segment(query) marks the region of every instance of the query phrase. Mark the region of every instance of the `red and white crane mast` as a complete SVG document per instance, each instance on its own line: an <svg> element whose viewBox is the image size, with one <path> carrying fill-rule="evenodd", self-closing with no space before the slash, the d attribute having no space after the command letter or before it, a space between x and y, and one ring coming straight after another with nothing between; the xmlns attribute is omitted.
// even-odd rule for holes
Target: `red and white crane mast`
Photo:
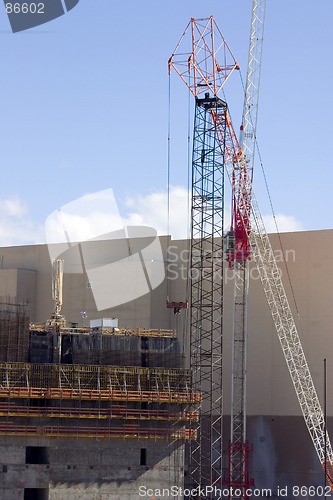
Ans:
<svg viewBox="0 0 333 500"><path fill-rule="evenodd" d="M250 229L250 221L248 215L251 205L251 188L253 177L254 162L256 143L256 132L263 42L266 0L252 0L252 8L247 73L240 139L240 148L233 139L233 163L232 184L233 198L231 235L228 239L232 246L227 249L229 266L234 269L234 301L233 324L232 355L231 419L231 436L229 448L228 473L227 483L232 487L240 488L242 492L242 498L247 499L246 491L253 483L249 475L249 455L251 448L247 440L246 429L246 404L247 384L246 379L247 341L248 337L247 328L247 309L249 278L250 245L248 236Z"/></svg>
<svg viewBox="0 0 333 500"><path fill-rule="evenodd" d="M222 432L223 372L222 368L223 346L223 311L224 269L223 262L224 214L224 187L225 159L229 156L225 141L220 142L218 135L221 131L224 136L227 128L227 104L217 96L233 71L238 69L238 65L214 20L211 16L209 19L191 19L175 50L169 60L169 71L175 70L195 97L195 115L193 137L191 214L190 291L189 305L190 309L190 359L193 390L201 393L200 420L196 429L196 438L190 441L190 478L192 487L202 488L214 486L221 488L223 477L222 450ZM219 116L219 129L215 126L214 116Z"/></svg>
<svg viewBox="0 0 333 500"><path fill-rule="evenodd" d="M265 8L265 0L253 0L253 4L248 72L246 89L241 147L237 143L231 121L227 137L223 137L223 132L218 122L215 123L220 130L220 144L230 143L230 161L226 161L226 170L233 190L234 210L234 247L229 255L229 262L235 268L234 345L233 376L233 417L234 422L231 447L239 440L239 444L231 455L235 462L236 467L230 466L229 483L234 484L237 480L237 473L241 471L241 457L234 454L242 447L241 440L245 443L243 450L243 458L246 451L245 426L246 364L246 317L247 277L246 268L249 255L255 261L272 316L285 359L301 409L302 414L320 462L326 474L327 481L333 492L333 451L326 427L325 419L292 312L284 287L281 276L252 186L253 162L256 143L256 129L263 27ZM243 467L243 476L239 476L240 480L248 481Z"/></svg>

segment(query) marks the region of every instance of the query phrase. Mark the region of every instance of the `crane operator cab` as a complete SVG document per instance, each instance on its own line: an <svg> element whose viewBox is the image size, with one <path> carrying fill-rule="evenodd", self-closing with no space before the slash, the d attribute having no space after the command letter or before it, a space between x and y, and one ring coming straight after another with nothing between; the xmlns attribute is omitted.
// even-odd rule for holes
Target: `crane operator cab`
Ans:
<svg viewBox="0 0 333 500"><path fill-rule="evenodd" d="M230 254L231 255L235 253L235 231L232 229L226 233L224 240L225 239L225 247L226 260L229 261Z"/></svg>

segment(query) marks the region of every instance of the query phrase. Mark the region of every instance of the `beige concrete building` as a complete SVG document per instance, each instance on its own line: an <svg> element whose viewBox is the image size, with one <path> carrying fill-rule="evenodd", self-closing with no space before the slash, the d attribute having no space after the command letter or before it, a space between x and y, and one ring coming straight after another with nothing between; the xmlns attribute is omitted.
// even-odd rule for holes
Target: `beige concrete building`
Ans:
<svg viewBox="0 0 333 500"><path fill-rule="evenodd" d="M165 441L162 447L157 441L123 440L103 440L85 438L37 437L7 435L4 431L0 437L1 459L4 467L0 471L0 497L5 500L34 498L71 499L138 499L139 486L146 483L165 487L183 479L183 446L172 448ZM293 498L292 489L294 485L316 486L324 484L324 476L305 426L255 266L251 263L250 274L248 325L249 344L248 349L247 391L248 437L253 446L250 469L257 488L270 488L273 497L277 498L279 488L288 488L288 498ZM58 251L55 246L53 254L60 254L65 261L62 312L68 323L84 328L94 318L118 318L119 328L176 329L180 345L184 344L185 363L187 363L187 325L189 311L184 309L176 315L166 307L166 301L187 301L188 241L175 241L166 236L159 238L161 252L158 261L152 258L144 270L148 293L139 293L147 289L139 284L142 277L135 267L125 275L110 272L108 261L119 262L122 257L120 243L113 240L89 242L87 247L79 249L76 255ZM331 340L333 320L333 230L324 230L271 235L271 240L300 333L309 365L320 399L324 401L324 359L327 359L327 406L331 431L333 436L333 400L331 388L333 384L333 356L331 352ZM44 322L51 317L54 308L51 291L51 263L47 245L0 248L0 296L17 298L29 304L31 322ZM232 323L232 282L230 272L225 270L224 375L225 451L227 456L230 404L231 339ZM111 307L102 309L96 305L95 283L91 276L105 276L100 294L109 295ZM137 297L125 301L128 288ZM139 243L141 249L149 246L149 240ZM161 267L167 278L161 278ZM129 255L134 255L137 249L133 248Z"/></svg>

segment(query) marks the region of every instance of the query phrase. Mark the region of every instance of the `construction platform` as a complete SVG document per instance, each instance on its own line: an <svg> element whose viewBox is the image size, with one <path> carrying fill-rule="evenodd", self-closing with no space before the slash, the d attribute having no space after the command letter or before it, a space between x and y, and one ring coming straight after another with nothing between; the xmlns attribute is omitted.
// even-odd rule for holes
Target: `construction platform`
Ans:
<svg viewBox="0 0 333 500"><path fill-rule="evenodd" d="M185 369L171 370L152 368L134 368L128 367L14 363L0 363L0 435L13 435L74 436L114 438L192 439L194 431L185 426L198 420L198 412L186 409L200 401L200 396L191 392L190 373Z"/></svg>
<svg viewBox="0 0 333 500"><path fill-rule="evenodd" d="M112 328L103 326L91 328L45 323L29 323L24 305L8 300L2 302L0 309L0 342L7 347L0 361L0 436L19 436L115 438L190 440L196 437L195 423L199 417L196 407L200 401L200 394L194 393L191 386L191 372L185 369L183 352L174 330ZM15 350L15 344L19 346L20 357Z"/></svg>

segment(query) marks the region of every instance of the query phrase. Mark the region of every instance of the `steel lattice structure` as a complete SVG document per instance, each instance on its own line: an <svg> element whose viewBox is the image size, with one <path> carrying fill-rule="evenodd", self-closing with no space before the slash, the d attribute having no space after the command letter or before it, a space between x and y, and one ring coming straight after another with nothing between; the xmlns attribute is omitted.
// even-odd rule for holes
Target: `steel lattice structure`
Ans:
<svg viewBox="0 0 333 500"><path fill-rule="evenodd" d="M240 141L244 156L247 161L247 171L252 181L253 171L256 140L256 134L258 110L260 82L261 68L264 34L264 29L266 6L266 0L252 0L252 9L249 50L244 104L243 109L243 118L241 139Z"/></svg>
<svg viewBox="0 0 333 500"><path fill-rule="evenodd" d="M224 166L226 151L217 134L226 132L228 115L226 103L217 96L219 92L233 71L238 69L238 65L214 20L211 16L209 19L191 20L187 26L169 61L169 72L174 69L196 98L192 164L191 252L190 274L190 359L193 381L193 390L201 392L200 420L197 426L197 439L192 441L190 449L190 472L192 487L222 486L222 403L223 397L222 362L223 340L223 248L224 216ZM219 115L219 129L217 129L214 119L215 115ZM182 52L184 45L191 48ZM198 98L203 92L205 97Z"/></svg>
<svg viewBox="0 0 333 500"><path fill-rule="evenodd" d="M234 192L237 193L237 204L238 214L248 237L251 255L256 264L286 362L307 428L321 464L326 473L328 482L333 492L333 450L326 427L325 419L310 371L290 305L283 284L282 279L254 192L252 183L247 171L247 162L234 131L232 123L228 115L226 121L228 127L224 128L224 119L213 111L213 117L218 133L221 149L225 150L225 166L228 177ZM236 254L238 249L234 248L234 260L241 260L241 254ZM244 459L246 464L246 453L244 453ZM243 282L240 287L245 287Z"/></svg>
<svg viewBox="0 0 333 500"><path fill-rule="evenodd" d="M247 162L237 141L231 120L227 118L227 128L223 129L223 120L220 126L220 117L216 114L214 121L219 132L218 135L221 146L226 152L225 164L227 175L234 190L238 195L238 207L243 207L239 213L247 231L251 254L256 264L277 333L304 419L317 454L321 464L326 473L328 482L333 492L333 450L326 427L325 419L310 371L290 305L283 284L282 279L253 189L252 182L247 173Z"/></svg>
<svg viewBox="0 0 333 500"><path fill-rule="evenodd" d="M254 483L249 476L249 455L251 448L247 440L246 427L247 414L246 409L247 386L246 382L247 338L247 302L249 282L249 269L250 247L248 236L251 226L248 214L251 206L251 184L253 177L254 160L256 144L256 133L262 56L266 0L252 0L252 10L247 72L240 143L241 149L233 139L233 157L235 161L241 154L245 162L242 169L236 160L234 164L232 181L233 199L233 242L234 252L229 253L229 264L234 270L234 308L232 366L231 409L231 432L229 450L229 459L228 482L229 486L241 488L243 493L241 498L247 500L246 490ZM245 185L249 187L244 197L239 189ZM242 185L236 183L237 174L242 181ZM231 495L230 500L237 498Z"/></svg>
<svg viewBox="0 0 333 500"><path fill-rule="evenodd" d="M223 235L223 211L216 210L221 200L220 210L223 210L223 172L220 167L224 165L232 187L234 203L234 223L228 255L229 265L235 269L235 308L233 378L233 390L232 440L229 456L229 485L244 487L251 484L247 472L248 445L245 440L246 348L246 326L247 262L249 255L255 260L285 359L308 430L333 492L333 452L327 431L325 420L275 258L252 187L252 177L259 84L263 26L258 25L259 15L264 16L265 0L253 0L252 34L259 30L262 39L253 38L249 58L259 71L253 73L251 86L257 81L257 87L252 91L249 86L247 90L253 99L245 100L242 148L237 139L224 102L217 98L217 94L221 87L216 76L222 76L224 83L232 70L239 68L237 63L224 65L229 71L223 71L216 60L214 29L214 20L200 20L198 31L196 21L192 19L169 61L169 70L174 67L196 98L196 116L194 136L192 194L192 241L191 274L197 269L197 276L191 278L191 365L195 390L200 391L203 395L198 437L191 450L190 470L193 483L200 487L222 483L222 450L221 446L222 400L214 394L220 385L222 391L222 346L223 288L213 271L223 267L222 259L216 258L214 252L222 249L214 235ZM177 60L176 55L190 25L192 36L192 51L184 54ZM206 89L214 93L212 98L207 91L204 99L198 99L198 95ZM217 307L214 301L221 294L221 307ZM220 155L216 148L216 139L219 143ZM217 418L213 418L214 411L220 412ZM255 43L259 44L260 50L256 52ZM214 376L214 369L218 374L218 381ZM225 55L227 46L222 43ZM212 45L207 50L209 38ZM205 416L209 422L205 428Z"/></svg>
<svg viewBox="0 0 333 500"><path fill-rule="evenodd" d="M327 479L333 491L333 451L326 428L325 419L297 329L275 257L251 183L249 179L245 182L241 175L236 181L240 183L239 190L244 203L250 191L251 195L251 204L246 214L249 220L251 229L249 233L249 240L251 248L251 254L256 263L259 274L286 362L307 428L321 464L327 474ZM235 169L231 162L226 162L226 169L230 181L234 182L234 175ZM241 157L239 172L247 168L245 159Z"/></svg>
<svg viewBox="0 0 333 500"><path fill-rule="evenodd" d="M191 309L190 332L190 357L194 391L201 392L200 421L198 425L198 439L191 442L191 474L193 483L198 486L220 485L222 480L222 399L223 395L222 378L223 326L223 236L224 222L223 217L224 209L224 153L221 149L216 134L216 128L212 118L211 110L218 110L225 115L226 105L220 98L207 96L196 101L192 169L192 201L191 260L190 264L191 274L190 301Z"/></svg>

